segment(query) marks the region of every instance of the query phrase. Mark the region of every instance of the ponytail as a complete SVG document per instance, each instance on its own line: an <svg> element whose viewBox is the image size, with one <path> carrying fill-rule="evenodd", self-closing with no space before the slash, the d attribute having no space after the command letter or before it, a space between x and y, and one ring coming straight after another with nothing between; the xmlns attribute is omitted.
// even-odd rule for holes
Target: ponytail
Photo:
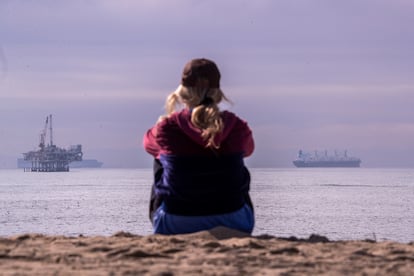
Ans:
<svg viewBox="0 0 414 276"><path fill-rule="evenodd" d="M216 144L215 138L217 134L221 132L223 128L223 121L220 115L220 111L216 103L212 103L208 105L203 104L198 106L193 109L191 117L191 121L194 125L202 130L202 136L207 142L206 147L219 149L220 144Z"/></svg>
<svg viewBox="0 0 414 276"><path fill-rule="evenodd" d="M175 111L180 103L185 104L187 107L192 108L191 119L192 124L202 130L202 136L207 142L206 147L218 149L221 145L216 143L215 138L223 129L224 125L218 105L223 99L229 101L225 96L220 88L209 88L187 87L179 85L177 89L167 97L166 106L167 115L169 115Z"/></svg>

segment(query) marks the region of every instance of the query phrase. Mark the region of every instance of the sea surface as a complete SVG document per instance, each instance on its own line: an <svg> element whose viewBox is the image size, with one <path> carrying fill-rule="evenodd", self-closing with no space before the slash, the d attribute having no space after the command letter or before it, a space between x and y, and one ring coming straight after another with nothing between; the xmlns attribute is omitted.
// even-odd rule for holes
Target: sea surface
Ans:
<svg viewBox="0 0 414 276"><path fill-rule="evenodd" d="M414 169L369 169L365 168L329 169L293 169L250 169L252 177L251 196L255 207L256 223L253 235L267 234L280 237L295 236L301 238L306 238L313 234L323 235L332 240L370 239L379 241L388 240L403 242L414 242ZM51 173L25 172L21 169L13 170L0 170L0 236L10 236L27 233L76 236L81 235L111 235L119 231L124 231L140 235L152 234L152 230L148 215L149 194L152 181L152 169L73 169L69 172Z"/></svg>

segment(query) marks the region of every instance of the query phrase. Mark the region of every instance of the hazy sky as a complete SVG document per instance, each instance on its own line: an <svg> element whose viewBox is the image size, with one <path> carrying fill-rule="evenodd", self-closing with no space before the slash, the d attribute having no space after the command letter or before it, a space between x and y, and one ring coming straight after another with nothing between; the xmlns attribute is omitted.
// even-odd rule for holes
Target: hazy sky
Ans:
<svg viewBox="0 0 414 276"><path fill-rule="evenodd" d="M190 58L203 57L215 60L222 72L222 88L234 104L225 106L248 121L254 132L256 151L247 161L250 166L267 167L289 167L298 150L348 150L349 154L360 157L365 167L414 167L414 2L410 0L260 0L256 1L216 0L205 1L189 0L105 0L0 0L0 168L16 167L16 160L26 151L37 149L41 129L48 114L54 114L54 143L63 148L73 144L83 144L84 158L97 158L108 167L149 167L152 159L142 149L142 136L163 112L164 99L179 83L183 66Z"/></svg>

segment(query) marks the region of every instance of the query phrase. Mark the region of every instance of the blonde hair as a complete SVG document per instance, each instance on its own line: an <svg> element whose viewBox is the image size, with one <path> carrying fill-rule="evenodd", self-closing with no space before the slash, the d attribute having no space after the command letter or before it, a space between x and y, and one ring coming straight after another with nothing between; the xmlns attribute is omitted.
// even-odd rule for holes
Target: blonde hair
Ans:
<svg viewBox="0 0 414 276"><path fill-rule="evenodd" d="M192 124L202 130L202 136L207 142L206 147L219 149L220 144L216 144L214 140L217 134L223 130L223 122L218 104L223 100L229 101L220 88L187 87L180 84L177 89L167 97L166 106L167 115L171 114L184 105L191 109L192 109L191 118Z"/></svg>

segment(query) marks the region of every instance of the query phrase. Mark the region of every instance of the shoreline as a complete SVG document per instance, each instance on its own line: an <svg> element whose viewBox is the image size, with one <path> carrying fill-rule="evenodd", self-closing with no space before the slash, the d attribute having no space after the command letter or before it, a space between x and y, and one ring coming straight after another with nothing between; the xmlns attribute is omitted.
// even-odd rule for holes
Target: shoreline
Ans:
<svg viewBox="0 0 414 276"><path fill-rule="evenodd" d="M281 274L298 275L332 274L373 275L383 274L392 275L410 275L414 270L414 242L402 243L387 241L376 242L371 240L351 241L329 241L325 236L311 235L308 239L280 238L268 235L252 236L226 228L220 227L215 229L190 234L166 236L160 235L139 236L124 232L120 232L108 237L100 236L84 236L74 237L28 234L4 238L0 237L0 270L2 275L67 275L71 274L84 275L100 275L104 274L125 275L192 275L196 274L209 275L277 275Z"/></svg>

